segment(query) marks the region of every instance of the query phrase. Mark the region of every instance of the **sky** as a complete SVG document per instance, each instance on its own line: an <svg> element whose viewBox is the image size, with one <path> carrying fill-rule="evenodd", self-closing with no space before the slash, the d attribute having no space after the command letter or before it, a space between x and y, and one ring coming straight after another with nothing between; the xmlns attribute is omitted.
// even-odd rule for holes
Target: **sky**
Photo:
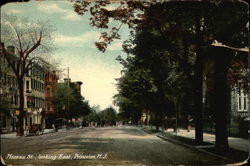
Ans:
<svg viewBox="0 0 250 166"><path fill-rule="evenodd" d="M34 1L23 3L9 3L3 6L1 11L2 13L11 14L21 17L26 17L31 21L49 21L56 29L55 41L54 42L56 49L51 56L62 63L61 68L65 69L65 73L67 73L67 67L69 67L69 75L72 81L83 81L82 90L82 94L89 102L90 106L96 105L100 105L101 109L111 106L113 106L112 98L117 92L115 84L116 84L115 78L119 78L121 75L120 70L121 72L122 67L116 59L116 57L120 55L123 57L127 56L122 51L122 40L128 39L129 31L128 27L122 27L120 31L122 38L121 40L117 40L110 45L105 53L99 52L93 43L99 40L100 34L104 30L94 28L89 25L89 15L81 16L74 12L73 4L65 0L58 0L56 1L48 0L46 1ZM119 23L112 21L110 25L119 26Z"/></svg>

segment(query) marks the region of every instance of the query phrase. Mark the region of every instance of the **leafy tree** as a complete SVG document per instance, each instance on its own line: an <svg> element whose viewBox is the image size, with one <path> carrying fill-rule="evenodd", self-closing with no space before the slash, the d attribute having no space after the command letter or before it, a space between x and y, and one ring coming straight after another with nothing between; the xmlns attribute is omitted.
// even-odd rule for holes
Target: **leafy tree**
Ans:
<svg viewBox="0 0 250 166"><path fill-rule="evenodd" d="M132 124L137 124L139 119L141 118L142 112L143 109L147 109L147 110L152 108L153 100L152 101L153 93L158 90L157 89L154 84L153 78L151 76L150 69L145 67L143 68L141 63L143 59L143 58L128 56L129 57L125 60L120 57L116 58L124 67L123 71L123 76L116 81L118 81L117 86L119 93L115 98L115 103L120 107L121 115L123 115L127 118L131 118ZM131 55L134 50L126 48L125 47L126 52L131 53ZM140 60L141 61L139 66L138 64Z"/></svg>
<svg viewBox="0 0 250 166"><path fill-rule="evenodd" d="M70 120L77 117L84 116L90 113L90 107L87 101L84 100L84 96L83 98L79 93L77 89L73 83L70 84L72 85L68 87L66 84L62 83L58 83L56 86L54 91L53 102L56 106L59 112L58 111L59 116L61 116L66 118L69 120Z"/></svg>
<svg viewBox="0 0 250 166"><path fill-rule="evenodd" d="M93 109L93 106L92 109L91 109L89 114L87 115L89 116L85 116L85 120L89 121L90 122L100 123L101 122L101 118L99 112L98 114L97 110Z"/></svg>
<svg viewBox="0 0 250 166"><path fill-rule="evenodd" d="M171 66L172 68L169 73L169 76L166 78L165 83L164 90L166 95L169 100L173 102L175 111L175 126L176 134L177 132L178 124L178 120L180 116L181 107L183 100L184 100L188 99L184 97L188 96L185 94L188 92L186 91L191 89L189 85L190 85L190 82L188 82L187 76L182 73L183 72L178 71L177 64L173 63Z"/></svg>
<svg viewBox="0 0 250 166"><path fill-rule="evenodd" d="M83 96L81 96L81 95L78 91L78 90L74 84L71 84L72 94L74 98L74 100L70 103L69 107L70 111L70 116L71 118L78 117L86 115L90 113L90 107L88 103L89 102L85 100Z"/></svg>
<svg viewBox="0 0 250 166"><path fill-rule="evenodd" d="M54 90L53 95L53 102L55 105L58 111L58 114L62 116L62 117L66 117L69 121L69 115L70 105L68 104L75 102L76 102L76 100L73 95L73 91L70 87L69 89L66 84L62 83L57 83Z"/></svg>
<svg viewBox="0 0 250 166"><path fill-rule="evenodd" d="M159 123L163 114L170 114L172 108L168 105L170 100L177 108L177 104L180 106L182 98L188 90L187 85L187 76L181 71L184 70L179 64L181 61L182 49L178 43L167 41L158 33L156 29L145 29L137 32L124 46L126 52L134 55L134 58L128 58L127 62L118 58L120 62L126 70L122 70L126 74L119 80L118 87L120 97L125 97L130 100L130 104L135 103L139 109L151 110L155 114L157 130L159 127ZM129 49L130 45L134 45L134 47Z"/></svg>
<svg viewBox="0 0 250 166"><path fill-rule="evenodd" d="M107 107L109 108L105 108L102 112L99 113L100 118L105 121L105 123L112 125L114 125L114 121L115 123L117 119L117 114L114 108L112 107Z"/></svg>
<svg viewBox="0 0 250 166"><path fill-rule="evenodd" d="M209 1L202 2L196 1L159 1L155 0L150 2L148 1L120 1L120 5L113 10L108 10L106 7L111 4L110 1L105 1L99 0L92 3L85 1L75 1L74 7L76 12L81 15L89 11L92 16L90 20L91 25L100 28L108 28L109 19L112 18L121 22L121 25L126 24L131 28L142 28L155 27L166 40L172 40L179 39L182 43L183 48L187 48L183 59L188 59L189 55L188 48L192 48L195 54L195 58L194 73L192 77L193 83L192 81L194 97L196 132L196 142L200 144L203 140L202 109L203 111L202 98L203 66L204 60L204 55L207 49L213 41L217 40L232 47L244 47L248 45L247 29L244 27L248 21L248 5L243 1L223 1L219 4L215 4ZM101 41L95 43L99 50L104 52L109 44L115 39L119 38L119 28L113 27L110 33L102 32ZM224 126L221 128L217 128L217 135L225 135L227 128L222 123L225 123L225 118L221 121L217 121L218 126ZM221 142L223 148L228 148L228 143L224 136ZM191 74L188 68L184 71ZM219 145L218 141L215 145Z"/></svg>

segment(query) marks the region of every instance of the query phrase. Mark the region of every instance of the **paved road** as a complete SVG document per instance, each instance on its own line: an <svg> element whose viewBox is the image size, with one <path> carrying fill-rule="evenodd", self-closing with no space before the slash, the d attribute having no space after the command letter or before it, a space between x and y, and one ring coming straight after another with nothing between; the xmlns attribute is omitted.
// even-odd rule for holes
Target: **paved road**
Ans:
<svg viewBox="0 0 250 166"><path fill-rule="evenodd" d="M2 139L1 153L7 164L16 165L39 166L39 165L44 166L48 165L55 166L65 166L102 165L133 165L137 166L150 165L177 165L181 164L188 165L221 165L222 161L214 157L199 152L195 150L183 147L163 140L153 135L145 133L134 127L107 127L105 128L96 128L74 129L69 131L53 133L40 136L24 137L12 139ZM15 159L17 157L26 159Z"/></svg>

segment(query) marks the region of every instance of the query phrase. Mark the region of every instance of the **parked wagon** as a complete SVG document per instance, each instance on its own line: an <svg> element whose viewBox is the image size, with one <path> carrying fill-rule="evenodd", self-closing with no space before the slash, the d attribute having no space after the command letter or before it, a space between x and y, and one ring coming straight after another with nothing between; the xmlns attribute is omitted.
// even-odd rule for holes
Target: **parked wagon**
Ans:
<svg viewBox="0 0 250 166"><path fill-rule="evenodd" d="M40 124L32 124L32 125L29 129L29 135L41 135L42 133L42 128Z"/></svg>

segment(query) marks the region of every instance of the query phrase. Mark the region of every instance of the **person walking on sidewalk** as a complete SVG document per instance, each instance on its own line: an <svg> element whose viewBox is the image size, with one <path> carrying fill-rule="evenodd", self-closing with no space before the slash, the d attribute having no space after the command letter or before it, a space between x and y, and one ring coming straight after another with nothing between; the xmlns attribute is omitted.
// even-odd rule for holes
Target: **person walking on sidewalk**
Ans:
<svg viewBox="0 0 250 166"><path fill-rule="evenodd" d="M164 130L168 130L168 120L166 115L163 121L163 126Z"/></svg>
<svg viewBox="0 0 250 166"><path fill-rule="evenodd" d="M193 117L192 119L191 115L189 115L187 116L188 122L188 124L187 129L189 133L191 129L191 122L193 121Z"/></svg>

